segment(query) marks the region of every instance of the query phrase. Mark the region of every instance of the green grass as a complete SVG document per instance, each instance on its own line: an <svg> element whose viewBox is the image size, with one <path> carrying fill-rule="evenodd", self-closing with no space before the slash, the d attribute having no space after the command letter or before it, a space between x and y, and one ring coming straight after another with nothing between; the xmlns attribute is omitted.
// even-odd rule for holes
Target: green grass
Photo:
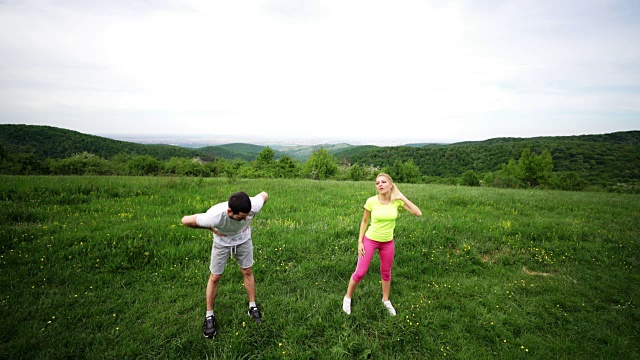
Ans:
<svg viewBox="0 0 640 360"><path fill-rule="evenodd" d="M423 185L400 185L401 190L423 210L423 218L402 213L396 228L396 256L391 297L399 316L391 318L382 305L377 258L356 292L350 317L341 311L341 303L356 262L356 241L364 200L375 193L374 183L295 180L246 180L134 177L15 177L0 177L0 358L206 358L229 359L278 358L304 359L345 358L450 358L459 359L640 358L639 268L640 200L639 195L510 190ZM254 222L255 275L264 324L254 324L246 314L247 298L237 264L230 262L222 279L216 306L219 334L213 341L201 337L211 239L210 232L181 227L181 216L201 212L240 189L252 195L265 190L271 198Z"/></svg>

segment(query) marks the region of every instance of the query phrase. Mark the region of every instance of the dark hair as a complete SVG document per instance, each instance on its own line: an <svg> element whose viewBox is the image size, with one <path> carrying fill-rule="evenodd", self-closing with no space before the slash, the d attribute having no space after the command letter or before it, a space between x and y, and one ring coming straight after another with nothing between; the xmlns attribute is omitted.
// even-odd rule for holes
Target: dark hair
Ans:
<svg viewBox="0 0 640 360"><path fill-rule="evenodd" d="M231 195L228 200L228 205L231 210L233 214L237 214L241 212L244 213L249 213L251 210L251 202L249 196L244 192L236 192Z"/></svg>

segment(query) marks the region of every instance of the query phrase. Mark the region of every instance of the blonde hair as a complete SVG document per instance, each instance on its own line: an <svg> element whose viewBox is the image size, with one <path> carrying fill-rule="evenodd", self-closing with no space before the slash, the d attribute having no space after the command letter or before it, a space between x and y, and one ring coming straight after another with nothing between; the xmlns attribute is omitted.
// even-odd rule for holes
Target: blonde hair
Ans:
<svg viewBox="0 0 640 360"><path fill-rule="evenodd" d="M391 199L394 200L398 198L399 190L397 186L394 182L392 178L389 174L385 173L380 173L376 176L376 180L379 177L383 177L387 179L392 185L393 187L390 194Z"/></svg>

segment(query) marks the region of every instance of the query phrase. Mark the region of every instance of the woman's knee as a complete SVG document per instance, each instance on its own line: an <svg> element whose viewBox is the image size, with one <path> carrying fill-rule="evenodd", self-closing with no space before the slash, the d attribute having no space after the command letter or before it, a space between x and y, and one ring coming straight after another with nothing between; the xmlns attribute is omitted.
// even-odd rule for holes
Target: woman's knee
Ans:
<svg viewBox="0 0 640 360"><path fill-rule="evenodd" d="M383 281L390 281L391 279L391 269L385 271L381 271L381 277Z"/></svg>
<svg viewBox="0 0 640 360"><path fill-rule="evenodd" d="M356 272L353 273L351 278L354 282L359 283L362 279L364 276L364 274L362 274L356 271Z"/></svg>

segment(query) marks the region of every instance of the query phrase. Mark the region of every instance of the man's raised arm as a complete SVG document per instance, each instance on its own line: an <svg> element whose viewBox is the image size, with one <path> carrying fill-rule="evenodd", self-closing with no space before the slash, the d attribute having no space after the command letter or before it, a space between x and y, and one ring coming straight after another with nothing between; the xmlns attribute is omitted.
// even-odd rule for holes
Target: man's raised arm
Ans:
<svg viewBox="0 0 640 360"><path fill-rule="evenodd" d="M263 199L263 204L267 202L268 198L268 194L264 191L260 193L255 196L261 196Z"/></svg>

